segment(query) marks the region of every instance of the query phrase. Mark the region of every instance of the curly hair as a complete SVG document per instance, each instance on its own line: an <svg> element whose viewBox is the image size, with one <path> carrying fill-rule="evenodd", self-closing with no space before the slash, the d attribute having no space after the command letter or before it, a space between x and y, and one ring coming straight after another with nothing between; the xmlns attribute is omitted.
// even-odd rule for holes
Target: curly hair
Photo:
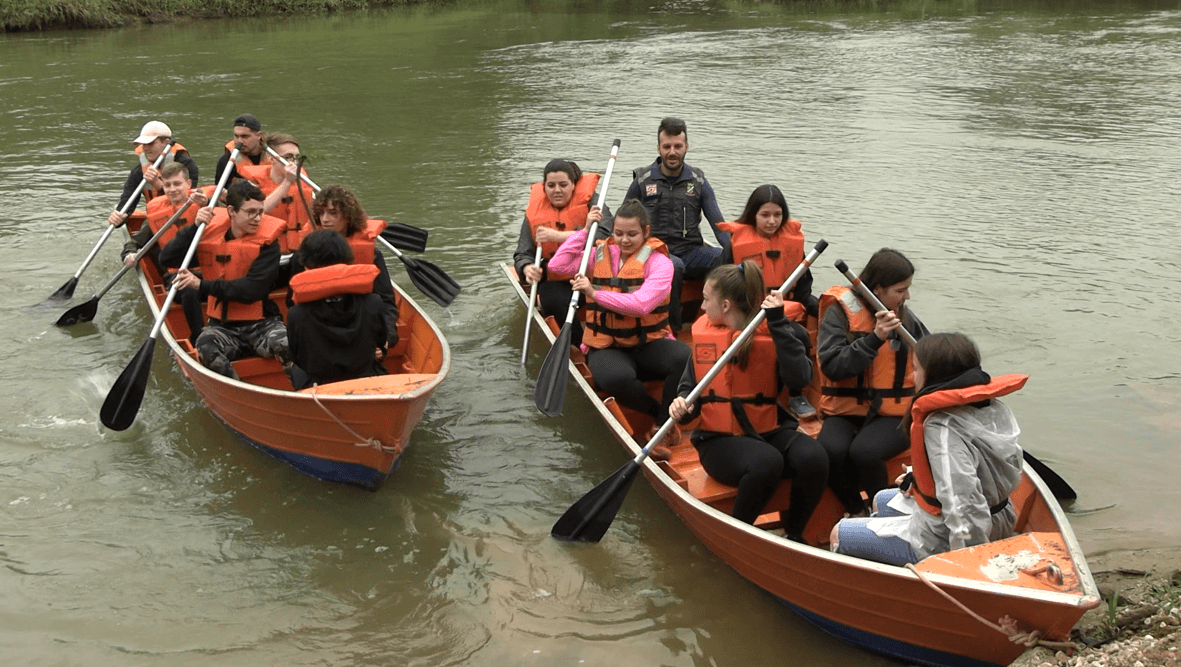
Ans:
<svg viewBox="0 0 1181 667"><path fill-rule="evenodd" d="M346 218L346 228L343 236L351 236L364 228L367 218L367 214L352 191L346 187L339 185L330 185L323 188L315 197L312 208L316 226L320 227L320 219L323 213L330 205L339 211Z"/></svg>

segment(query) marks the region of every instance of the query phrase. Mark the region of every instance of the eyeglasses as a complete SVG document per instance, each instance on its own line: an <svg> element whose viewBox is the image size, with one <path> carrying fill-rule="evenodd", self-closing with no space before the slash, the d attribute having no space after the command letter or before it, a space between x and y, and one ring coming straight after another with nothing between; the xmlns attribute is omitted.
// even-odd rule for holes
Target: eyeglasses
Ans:
<svg viewBox="0 0 1181 667"><path fill-rule="evenodd" d="M259 219L263 216L264 212L263 208L254 208L250 209L239 209L239 212L251 218Z"/></svg>
<svg viewBox="0 0 1181 667"><path fill-rule="evenodd" d="M300 155L297 153L287 153L281 155L282 158L290 162L292 162L298 159Z"/></svg>

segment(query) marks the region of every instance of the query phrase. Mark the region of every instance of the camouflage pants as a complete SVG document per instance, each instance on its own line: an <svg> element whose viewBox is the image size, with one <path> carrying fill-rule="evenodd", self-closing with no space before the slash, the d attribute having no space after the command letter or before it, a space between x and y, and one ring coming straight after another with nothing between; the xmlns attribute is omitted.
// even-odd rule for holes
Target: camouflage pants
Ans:
<svg viewBox="0 0 1181 667"><path fill-rule="evenodd" d="M291 359L286 327L279 317L253 321L224 323L212 319L197 338L195 345L203 364L212 370L228 377L239 379L231 364L232 361L256 354L265 358L277 358L286 365Z"/></svg>

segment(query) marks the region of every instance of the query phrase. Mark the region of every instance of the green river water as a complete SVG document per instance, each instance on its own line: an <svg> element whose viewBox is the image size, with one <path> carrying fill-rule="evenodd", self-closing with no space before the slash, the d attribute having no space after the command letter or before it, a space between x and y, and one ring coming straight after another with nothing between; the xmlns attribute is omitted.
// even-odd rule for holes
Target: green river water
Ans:
<svg viewBox="0 0 1181 667"><path fill-rule="evenodd" d="M736 217L754 186L781 185L810 242L825 237L831 245L815 274L818 290L839 281L833 259L859 267L877 247L896 246L917 264L911 303L932 329L966 331L979 342L991 373L1029 372L1030 385L1010 401L1024 429L1022 443L1081 491L1072 523L1087 553L1179 544L1177 439L1181 429L1181 353L1168 295L1181 279L1176 231L1181 163L1181 12L1175 3L918 2L828 5L691 1L541 3L503 0L345 16L182 23L136 29L0 35L0 379L0 663L16 665L893 665L831 639L736 575L700 545L641 480L601 545L575 548L547 537L563 509L626 460L583 398L570 394L562 419L540 416L530 394L545 348L537 336L528 369L517 366L524 313L495 265L511 257L531 183L551 157L564 156L601 171L613 138L623 141L608 200L618 205L632 168L653 161L658 119L677 114L689 123L689 163L705 169L726 215ZM316 482L240 443L214 419L160 351L137 425L122 434L101 428L97 411L107 390L149 332L148 311L131 279L104 296L95 322L63 331L51 325L62 309L33 308L68 279L98 237L133 159L129 141L147 119L163 119L196 159L207 184L235 116L246 111L300 139L315 181L352 185L372 215L430 228L429 258L461 282L465 291L448 310L421 299L452 345L453 367L419 427L401 468L377 494ZM119 238L102 251L76 292L86 299L117 270Z"/></svg>

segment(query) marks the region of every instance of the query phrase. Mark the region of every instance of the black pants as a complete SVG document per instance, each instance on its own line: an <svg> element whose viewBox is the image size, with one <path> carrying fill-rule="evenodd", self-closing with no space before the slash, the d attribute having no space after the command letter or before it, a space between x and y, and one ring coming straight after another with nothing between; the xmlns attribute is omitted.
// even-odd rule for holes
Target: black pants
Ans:
<svg viewBox="0 0 1181 667"><path fill-rule="evenodd" d="M877 415L867 422L864 417L840 416L826 416L818 440L828 454L830 469L829 484L848 512L855 514L866 509L858 490L864 490L871 499L879 491L890 486L885 461L905 450L909 445L909 438L900 428L901 418Z"/></svg>
<svg viewBox="0 0 1181 667"><path fill-rule="evenodd" d="M587 355L587 364L593 376L597 388L615 397L620 404L653 417L658 426L668 419L668 407L676 395L679 382L690 354L690 349L685 343L672 339L659 339L634 348L619 348L591 349ZM642 382L661 379L664 383L661 401L657 401L650 396Z"/></svg>
<svg viewBox="0 0 1181 667"><path fill-rule="evenodd" d="M560 327L564 324L573 291L569 281L547 281L538 284L537 299L537 304L543 316L553 316ZM583 326L577 314L573 321L571 343L578 346L582 339ZM579 306L585 304L585 298L580 295ZM525 284L526 292L530 291L531 285Z"/></svg>
<svg viewBox="0 0 1181 667"><path fill-rule="evenodd" d="M783 428L766 441L745 436L728 436L711 437L696 443L702 465L709 475L720 482L739 487L731 515L735 518L752 524L773 496L781 479L793 479L789 507L783 524L788 536L801 536L821 497L828 479L829 461L823 447L810 436L790 428Z"/></svg>

